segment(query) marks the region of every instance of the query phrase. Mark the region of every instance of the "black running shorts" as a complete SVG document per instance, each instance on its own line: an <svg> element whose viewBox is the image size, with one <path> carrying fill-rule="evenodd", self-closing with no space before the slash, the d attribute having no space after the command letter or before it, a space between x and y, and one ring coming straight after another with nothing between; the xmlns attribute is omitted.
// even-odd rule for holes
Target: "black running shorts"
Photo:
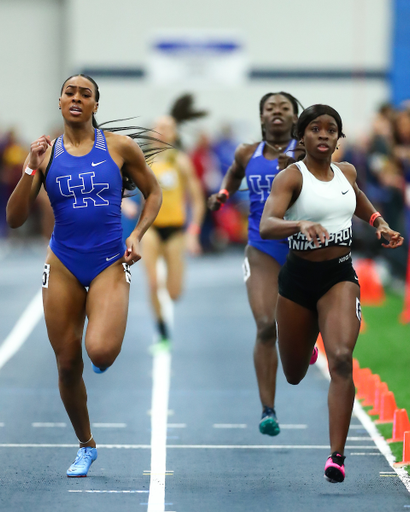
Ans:
<svg viewBox="0 0 410 512"><path fill-rule="evenodd" d="M342 257L330 260L318 262L312 262L301 258L297 256L291 251L288 256L286 262L282 267L278 277L279 293L280 295L308 309L315 311L318 300L324 295L336 284L340 282L349 281L359 285L358 278L352 264L352 259L350 253Z"/></svg>

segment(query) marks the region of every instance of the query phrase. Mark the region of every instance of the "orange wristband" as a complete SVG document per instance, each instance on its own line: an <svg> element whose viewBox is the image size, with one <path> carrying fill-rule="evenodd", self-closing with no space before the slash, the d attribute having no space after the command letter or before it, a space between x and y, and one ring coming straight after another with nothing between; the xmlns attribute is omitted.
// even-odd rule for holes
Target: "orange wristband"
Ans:
<svg viewBox="0 0 410 512"><path fill-rule="evenodd" d="M378 218L383 216L379 213L381 212L376 212L372 214L369 220L369 224L373 227L374 227L374 223L377 218Z"/></svg>
<svg viewBox="0 0 410 512"><path fill-rule="evenodd" d="M227 189L221 189L219 192L219 194L223 194L227 196L227 200L229 199L230 195Z"/></svg>

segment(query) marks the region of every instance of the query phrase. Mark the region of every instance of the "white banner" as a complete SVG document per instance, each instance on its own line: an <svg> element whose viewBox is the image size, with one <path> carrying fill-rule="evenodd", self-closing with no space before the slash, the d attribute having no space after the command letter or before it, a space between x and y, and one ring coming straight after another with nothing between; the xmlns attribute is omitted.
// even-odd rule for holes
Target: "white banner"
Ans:
<svg viewBox="0 0 410 512"><path fill-rule="evenodd" d="M189 30L155 32L149 45L148 75L153 84L161 86L180 85L191 87L212 86L235 86L244 82L247 75L247 63L244 42L237 32L225 31L209 31L188 29Z"/></svg>

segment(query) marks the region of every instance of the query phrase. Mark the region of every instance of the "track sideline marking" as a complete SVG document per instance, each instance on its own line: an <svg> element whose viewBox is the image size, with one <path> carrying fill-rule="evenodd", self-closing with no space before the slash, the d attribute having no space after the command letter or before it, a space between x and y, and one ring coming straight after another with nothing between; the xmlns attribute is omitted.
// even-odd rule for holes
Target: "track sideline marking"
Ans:
<svg viewBox="0 0 410 512"><path fill-rule="evenodd" d="M166 448L171 449L223 449L227 450L232 449L274 450L287 449L304 449L329 449L329 444L323 445L167 445ZM0 448L69 448L78 447L78 444L63 444L41 443L1 443ZM153 445L149 444L98 444L98 449L151 449ZM355 450L359 449L364 450L374 450L375 446L346 445L346 450ZM169 471L156 470L155 473L162 474L168 473Z"/></svg>
<svg viewBox="0 0 410 512"><path fill-rule="evenodd" d="M14 356L25 342L43 315L42 294L41 288L35 295L18 320L9 334L0 346L0 369Z"/></svg>
<svg viewBox="0 0 410 512"><path fill-rule="evenodd" d="M213 428L220 429L243 429L247 428L247 425L245 424L213 424Z"/></svg>
<svg viewBox="0 0 410 512"><path fill-rule="evenodd" d="M73 493L147 493L150 491L144 490L68 490L68 492Z"/></svg>
<svg viewBox="0 0 410 512"><path fill-rule="evenodd" d="M63 428L67 426L67 424L63 422L33 422L32 425L32 427L37 428Z"/></svg>
<svg viewBox="0 0 410 512"><path fill-rule="evenodd" d="M355 416L362 424L381 453L386 459L391 468L396 472L409 493L410 491L410 476L404 468L398 468L394 467L395 457L394 457L388 444L384 438L379 432L373 422L364 410L359 401L355 399L354 403L353 412ZM326 378L330 381L330 377L326 359L320 352L316 364ZM349 455L363 455L358 453L352 453ZM375 455L377 454L372 454L366 453L366 455Z"/></svg>
<svg viewBox="0 0 410 512"><path fill-rule="evenodd" d="M128 424L124 423L93 423L92 426L94 428L126 428Z"/></svg>
<svg viewBox="0 0 410 512"><path fill-rule="evenodd" d="M158 351L153 351L153 381L151 411L151 459L149 491L147 512L165 512L165 495L166 463L168 411L171 367L171 354L169 350L162 350ZM161 306L163 317L170 328L172 333L174 315L172 302L166 290L165 285L166 270L164 261L160 260L157 265L158 280L160 284L158 295Z"/></svg>

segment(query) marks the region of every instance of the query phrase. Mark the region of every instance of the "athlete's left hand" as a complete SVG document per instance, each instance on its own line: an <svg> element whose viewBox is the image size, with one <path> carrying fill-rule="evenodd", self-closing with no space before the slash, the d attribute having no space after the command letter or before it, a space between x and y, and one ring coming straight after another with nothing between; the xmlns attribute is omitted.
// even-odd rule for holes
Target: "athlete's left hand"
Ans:
<svg viewBox="0 0 410 512"><path fill-rule="evenodd" d="M383 222L377 227L376 234L377 237L380 241L382 237L388 241L388 244L382 243L382 246L386 248L395 248L399 247L403 244L404 238L400 234L400 233L393 230L389 227L387 223Z"/></svg>
<svg viewBox="0 0 410 512"><path fill-rule="evenodd" d="M190 234L189 229L186 234L186 247L189 253L193 256L197 256L201 254L202 252L202 248L197 234L191 233Z"/></svg>
<svg viewBox="0 0 410 512"><path fill-rule="evenodd" d="M137 237L131 234L127 239L125 243L127 248L124 254L124 259L127 264L132 265L141 259L140 248L140 243Z"/></svg>

